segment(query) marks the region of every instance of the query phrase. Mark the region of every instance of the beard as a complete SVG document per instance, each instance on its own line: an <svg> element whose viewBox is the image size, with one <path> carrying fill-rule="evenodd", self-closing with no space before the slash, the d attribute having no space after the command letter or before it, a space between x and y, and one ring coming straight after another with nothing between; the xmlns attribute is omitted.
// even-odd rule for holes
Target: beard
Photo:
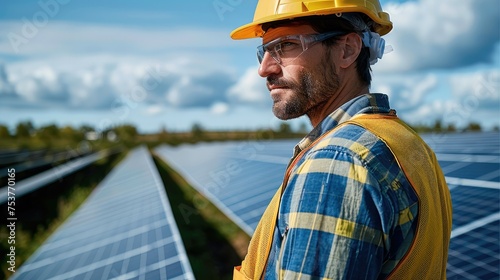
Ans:
<svg viewBox="0 0 500 280"><path fill-rule="evenodd" d="M298 82L274 76L267 77L267 84L282 87L287 90L287 94L281 94L277 96L273 96L273 112L276 117L282 120L286 120L300 117L318 108L332 97L339 87L339 77L335 70L335 65L331 63L328 54L327 59L323 60L319 66L311 70L307 69L302 69L298 74Z"/></svg>

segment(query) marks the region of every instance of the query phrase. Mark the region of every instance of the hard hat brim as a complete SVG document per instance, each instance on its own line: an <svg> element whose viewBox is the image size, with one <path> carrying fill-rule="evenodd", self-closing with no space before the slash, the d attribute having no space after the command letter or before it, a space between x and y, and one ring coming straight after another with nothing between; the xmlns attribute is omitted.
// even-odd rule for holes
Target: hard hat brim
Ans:
<svg viewBox="0 0 500 280"><path fill-rule="evenodd" d="M344 7L342 8L334 8L304 12L299 16L295 13L282 14L265 17L242 26L235 29L230 33L231 38L236 40L262 37L264 33L262 29L262 24L272 22L283 20L289 20L309 16L314 16L329 15L338 13L359 12L367 14L373 21L377 23L374 31L378 33L382 36L390 32L392 28L392 23L389 19L388 14L384 13L376 16L373 12L367 9L361 12L360 7L353 7L352 9Z"/></svg>

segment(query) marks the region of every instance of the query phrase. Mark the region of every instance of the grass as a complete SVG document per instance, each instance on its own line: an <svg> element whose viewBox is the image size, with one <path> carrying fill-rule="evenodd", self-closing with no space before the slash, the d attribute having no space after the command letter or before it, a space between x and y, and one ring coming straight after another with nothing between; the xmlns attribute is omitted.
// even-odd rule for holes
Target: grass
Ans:
<svg viewBox="0 0 500 280"><path fill-rule="evenodd" d="M240 264L246 252L250 237L235 224L207 199L201 195L194 189L177 173L155 155L154 159L164 183L172 209L175 218L196 279L232 279L233 266Z"/></svg>

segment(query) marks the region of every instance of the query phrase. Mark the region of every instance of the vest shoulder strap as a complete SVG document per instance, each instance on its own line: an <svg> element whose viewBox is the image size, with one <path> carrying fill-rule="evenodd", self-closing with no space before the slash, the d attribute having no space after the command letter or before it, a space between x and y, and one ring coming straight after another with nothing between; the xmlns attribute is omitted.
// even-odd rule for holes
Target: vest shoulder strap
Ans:
<svg viewBox="0 0 500 280"><path fill-rule="evenodd" d="M397 117L384 115L365 115L359 118L354 118L346 122L364 127L386 143L418 197L418 220L417 229L410 248L389 276L390 279L446 279L446 269L452 222L452 209L450 192L441 169L434 153L420 137L420 136Z"/></svg>

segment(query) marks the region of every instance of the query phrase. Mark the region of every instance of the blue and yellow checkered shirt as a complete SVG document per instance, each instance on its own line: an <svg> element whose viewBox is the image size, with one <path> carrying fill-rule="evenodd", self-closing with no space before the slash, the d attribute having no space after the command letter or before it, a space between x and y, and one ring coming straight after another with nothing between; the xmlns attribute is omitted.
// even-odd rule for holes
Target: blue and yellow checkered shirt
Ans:
<svg viewBox="0 0 500 280"><path fill-rule="evenodd" d="M411 245L416 226L418 205L416 195L386 144L370 132L356 125L347 125L320 141L299 160L293 169L282 197L276 230L265 274L265 279L382 279L388 276ZM310 145L316 138L359 113L390 113L390 108L387 96L382 94L367 94L354 99L343 105L325 119L295 147L295 155Z"/></svg>

